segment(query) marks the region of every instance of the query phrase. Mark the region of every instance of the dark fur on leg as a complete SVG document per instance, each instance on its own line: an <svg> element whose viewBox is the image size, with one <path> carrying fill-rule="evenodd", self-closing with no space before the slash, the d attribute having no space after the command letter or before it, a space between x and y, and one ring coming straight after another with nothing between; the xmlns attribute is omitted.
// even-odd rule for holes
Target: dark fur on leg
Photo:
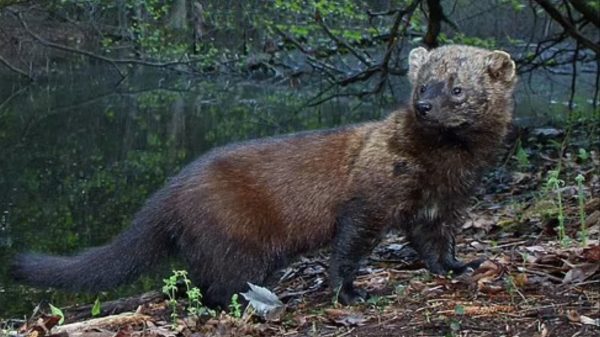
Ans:
<svg viewBox="0 0 600 337"><path fill-rule="evenodd" d="M455 240L454 227L448 225L442 222L429 223L425 226L412 226L407 232L409 241L424 261L429 271L435 274L444 275L451 271L455 275L459 275L470 269L475 269L484 261L481 259L472 261L467 264L457 259L455 255Z"/></svg>
<svg viewBox="0 0 600 337"><path fill-rule="evenodd" d="M339 214L336 225L336 231L333 243L333 249L330 262L330 282L338 301L343 304L347 305L366 300L368 294L364 290L355 288L353 284L354 279L358 270L360 260L372 251L373 247L377 244L380 234L379 226L373 224L376 219L367 210L365 203L362 199L353 199L344 206Z"/></svg>

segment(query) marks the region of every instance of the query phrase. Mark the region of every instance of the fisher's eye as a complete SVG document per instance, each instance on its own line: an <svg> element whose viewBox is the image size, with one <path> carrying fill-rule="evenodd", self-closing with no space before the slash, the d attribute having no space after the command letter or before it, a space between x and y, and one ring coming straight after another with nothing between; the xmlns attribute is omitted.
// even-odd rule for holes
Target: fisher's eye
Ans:
<svg viewBox="0 0 600 337"><path fill-rule="evenodd" d="M462 88L460 87L454 87L452 90L452 94L456 96L460 95L462 92Z"/></svg>
<svg viewBox="0 0 600 337"><path fill-rule="evenodd" d="M426 87L425 85L421 85L420 89L419 90L420 93L424 93L426 91Z"/></svg>

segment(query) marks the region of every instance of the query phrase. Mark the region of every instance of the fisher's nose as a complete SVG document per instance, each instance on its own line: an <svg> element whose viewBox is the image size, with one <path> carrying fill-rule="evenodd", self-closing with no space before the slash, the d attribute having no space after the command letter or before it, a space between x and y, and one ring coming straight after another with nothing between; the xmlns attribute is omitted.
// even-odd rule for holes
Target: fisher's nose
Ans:
<svg viewBox="0 0 600 337"><path fill-rule="evenodd" d="M428 113L432 108L432 104L424 101L418 101L415 106L415 107L417 111L420 116L426 116Z"/></svg>

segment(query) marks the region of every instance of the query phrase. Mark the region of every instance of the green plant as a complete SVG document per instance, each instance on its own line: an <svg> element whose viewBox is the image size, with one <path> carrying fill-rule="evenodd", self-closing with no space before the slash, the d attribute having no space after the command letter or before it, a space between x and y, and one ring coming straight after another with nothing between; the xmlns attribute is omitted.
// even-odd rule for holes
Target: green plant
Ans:
<svg viewBox="0 0 600 337"><path fill-rule="evenodd" d="M519 252L520 256L521 255L523 267L525 267L525 266L529 260L529 254L526 252Z"/></svg>
<svg viewBox="0 0 600 337"><path fill-rule="evenodd" d="M91 314L93 318L94 317L100 315L101 311L101 306L100 299L97 297L91 310Z"/></svg>
<svg viewBox="0 0 600 337"><path fill-rule="evenodd" d="M334 289L334 295L332 300L332 304L334 307L338 305L339 303L339 295L341 291L342 285L340 285Z"/></svg>
<svg viewBox="0 0 600 337"><path fill-rule="evenodd" d="M517 161L518 167L521 169L525 169L529 167L530 163L527 152L523 149L522 144L520 139L519 138L516 145L515 158Z"/></svg>
<svg viewBox="0 0 600 337"><path fill-rule="evenodd" d="M498 248L498 241L493 239L491 240L490 241L490 245L492 250L497 250Z"/></svg>
<svg viewBox="0 0 600 337"><path fill-rule="evenodd" d="M523 1L515 0L503 0L499 3L509 5L513 10L517 12L522 11L525 7L526 9L526 5L521 2Z"/></svg>
<svg viewBox="0 0 600 337"><path fill-rule="evenodd" d="M583 148L579 148L578 153L577 155L580 160L584 162L588 160L590 158L590 154L587 150Z"/></svg>
<svg viewBox="0 0 600 337"><path fill-rule="evenodd" d="M65 318L64 314L61 309L60 309L56 307L51 304L49 304L49 305L52 315L60 317L60 319L58 323L59 325L63 323Z"/></svg>
<svg viewBox="0 0 600 337"><path fill-rule="evenodd" d="M242 314L242 309L241 311L242 306L239 301L239 297L238 294L233 294L230 305L229 304L230 313L233 317L237 318L241 318Z"/></svg>
<svg viewBox="0 0 600 337"><path fill-rule="evenodd" d="M176 325L176 320L178 316L177 311L177 304L176 295L177 289L178 271L174 270L172 275L168 278L163 280L164 284L162 288L162 292L168 296L168 303L171 310L171 318L173 325Z"/></svg>
<svg viewBox="0 0 600 337"><path fill-rule="evenodd" d="M585 205L586 201L583 182L585 181L584 175L578 174L575 178L577 183L578 191L578 206L580 225L580 230L579 235L582 245L585 246L587 245L588 236L588 232L586 226L585 219L586 221Z"/></svg>
<svg viewBox="0 0 600 337"><path fill-rule="evenodd" d="M463 305L457 304L454 311L456 315L464 315L465 313L465 309Z"/></svg>
<svg viewBox="0 0 600 337"><path fill-rule="evenodd" d="M371 296L367 301L367 303L379 310L383 310L384 308L390 304L390 302L388 298L383 296Z"/></svg>
<svg viewBox="0 0 600 337"><path fill-rule="evenodd" d="M177 289L177 283L180 279L185 284L187 300L187 311L189 315L199 316L204 314L208 314L212 316L216 316L216 312L206 307L202 303L202 295L200 289L192 286L192 282L188 277L187 271L183 270L173 270L172 275L168 278L163 280L164 284L162 290L168 297L168 302L171 309L171 317L173 325L176 325L176 321L178 316L176 295Z"/></svg>
<svg viewBox="0 0 600 337"><path fill-rule="evenodd" d="M460 320L459 320L455 318L451 318L449 323L450 329L449 333L445 335L448 336L453 337L457 336L460 336L461 324ZM462 315L464 315L464 309L461 305L457 305L454 311L455 312L457 316ZM462 307L462 313L456 312L461 310Z"/></svg>
<svg viewBox="0 0 600 337"><path fill-rule="evenodd" d="M397 296L402 297L405 295L406 290L406 286L402 284L398 284L397 286L396 284L394 291Z"/></svg>
<svg viewBox="0 0 600 337"><path fill-rule="evenodd" d="M565 219L563 206L562 199L561 187L565 184L564 180L559 179L559 170L549 170L549 176L547 180L547 186L553 190L556 194L557 209L558 213L557 218L559 223L558 228L558 236L560 243L564 246L568 246L570 242L570 238L567 236L565 226Z"/></svg>
<svg viewBox="0 0 600 337"><path fill-rule="evenodd" d="M202 296L200 290L196 287L188 287L186 291L186 295L188 299L188 305L187 310L189 315L199 315L203 313L203 306L201 302ZM186 285L187 287L187 282Z"/></svg>
<svg viewBox="0 0 600 337"><path fill-rule="evenodd" d="M510 296L511 302L512 303L514 304L514 295L517 291L517 287L513 276L509 274L505 279L505 286L506 290Z"/></svg>

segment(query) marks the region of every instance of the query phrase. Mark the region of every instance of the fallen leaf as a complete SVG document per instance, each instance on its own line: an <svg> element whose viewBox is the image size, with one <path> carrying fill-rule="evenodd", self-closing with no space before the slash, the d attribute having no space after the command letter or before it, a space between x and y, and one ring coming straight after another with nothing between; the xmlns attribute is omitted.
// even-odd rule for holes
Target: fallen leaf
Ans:
<svg viewBox="0 0 600 337"><path fill-rule="evenodd" d="M496 221L490 216L486 215L482 215L480 216L476 216L476 218L466 221L464 225L463 224L463 229L474 228L479 229L483 229L487 231L493 227L496 223Z"/></svg>
<svg viewBox="0 0 600 337"><path fill-rule="evenodd" d="M594 262L600 262L600 246L597 245L584 249L582 256L587 260L585 261Z"/></svg>
<svg viewBox="0 0 600 337"><path fill-rule="evenodd" d="M413 279L409 281L409 285L408 290L414 291L414 292L418 293L425 289L426 285L422 282L418 280Z"/></svg>
<svg viewBox="0 0 600 337"><path fill-rule="evenodd" d="M564 130L560 129L552 128L536 128L530 131L531 135L532 135L536 137L545 139L550 138L556 138L561 136L564 134Z"/></svg>
<svg viewBox="0 0 600 337"><path fill-rule="evenodd" d="M25 336L32 337L40 337L47 336L52 328L58 324L61 319L61 316L50 316L44 315L37 319L35 323L28 330Z"/></svg>
<svg viewBox="0 0 600 337"><path fill-rule="evenodd" d="M567 310L567 318L572 322L579 323L580 319L580 315L578 314L576 310Z"/></svg>
<svg viewBox="0 0 600 337"><path fill-rule="evenodd" d="M118 330L118 332L112 337L131 337L133 329L132 330L131 325L129 325L127 326Z"/></svg>
<svg viewBox="0 0 600 337"><path fill-rule="evenodd" d="M582 315L580 315L580 323L587 325L593 325L599 327L600 327L600 318L594 319L590 317Z"/></svg>
<svg viewBox="0 0 600 337"><path fill-rule="evenodd" d="M563 284L570 283L577 283L582 282L596 273L600 268L600 263L587 263L575 267L568 271L565 275L562 282Z"/></svg>
<svg viewBox="0 0 600 337"><path fill-rule="evenodd" d="M248 292L240 294L250 303L248 304L254 308L256 314L268 321L276 321L280 319L286 308L284 303L272 292L266 288L255 285L251 283L248 283L250 289Z"/></svg>
<svg viewBox="0 0 600 337"><path fill-rule="evenodd" d="M595 211L587 216L585 220L585 224L588 228L594 226L598 224L600 224L600 211L598 210Z"/></svg>
<svg viewBox="0 0 600 337"><path fill-rule="evenodd" d="M589 200L588 200L585 205L585 209L586 213L590 213L598 211L600 208L600 198L593 198Z"/></svg>
<svg viewBox="0 0 600 337"><path fill-rule="evenodd" d="M368 320L367 318L360 314L339 309L326 309L325 312L330 320L334 322L339 325L342 325L348 327L352 327L365 325Z"/></svg>
<svg viewBox="0 0 600 337"><path fill-rule="evenodd" d="M491 260L485 260L479 267L478 269L474 271L471 277L472 282L476 282L479 290L481 290L486 287L486 284L491 282L499 278L503 273L504 269L501 264Z"/></svg>
<svg viewBox="0 0 600 337"><path fill-rule="evenodd" d="M525 249L526 250L530 252L546 252L546 248L542 246L538 245L534 246L524 247Z"/></svg>
<svg viewBox="0 0 600 337"><path fill-rule="evenodd" d="M588 325L600 326L600 319L594 319L587 316L581 315L575 310L567 310L567 317L571 323L579 323L583 324Z"/></svg>
<svg viewBox="0 0 600 337"><path fill-rule="evenodd" d="M528 279L527 274L523 273L520 273L514 276L514 282L516 286L520 288L524 287L528 283Z"/></svg>
<svg viewBox="0 0 600 337"><path fill-rule="evenodd" d="M476 241L474 241L469 244L469 245L475 249L477 251L483 251L488 248L488 246L481 243L482 242Z"/></svg>
<svg viewBox="0 0 600 337"><path fill-rule="evenodd" d="M513 184L519 184L531 179L532 175L529 173L517 172L513 172Z"/></svg>

